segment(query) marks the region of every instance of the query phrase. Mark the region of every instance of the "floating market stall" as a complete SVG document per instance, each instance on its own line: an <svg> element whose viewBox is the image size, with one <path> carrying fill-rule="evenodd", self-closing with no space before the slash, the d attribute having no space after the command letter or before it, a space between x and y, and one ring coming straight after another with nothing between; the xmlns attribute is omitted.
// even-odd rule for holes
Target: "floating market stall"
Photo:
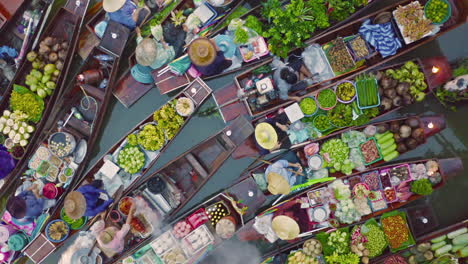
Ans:
<svg viewBox="0 0 468 264"><path fill-rule="evenodd" d="M123 193L145 175L191 117L196 109L209 97L211 90L203 81L197 79L164 105L140 123L118 142L68 189L75 191L81 187L91 185L97 180L102 182L102 192L108 196L108 204L104 210L114 207L112 203L118 203ZM29 247L33 252L44 243L51 245L41 251L41 259L63 245L75 233L92 225L99 217L90 217L86 219L85 223L75 230L63 222L68 219L63 215L64 199L56 205L57 210L51 216L45 229ZM62 226L51 229L51 224L59 222ZM54 230L54 239L49 238L50 230Z"/></svg>
<svg viewBox="0 0 468 264"><path fill-rule="evenodd" d="M5 165L0 176L2 183L1 189L3 193L16 179L11 176L18 173L28 160L22 157L29 157L32 153L36 142L56 102L62 92L73 56L78 42L78 36L86 9L90 1L69 1L65 7L61 8L48 26L41 38L38 49L27 54L27 62L22 65L8 89L5 93L0 103L1 119L0 125L4 140L1 145L10 150L15 149L15 158L11 152L2 151L2 158ZM58 28L56 24L64 25Z"/></svg>
<svg viewBox="0 0 468 264"><path fill-rule="evenodd" d="M375 119L380 118L401 108L423 100L427 94L432 91L428 88L432 73L428 72L429 65L424 66L421 61L408 61L408 62L380 68L347 78L337 83L332 84L303 97L300 102L290 102L284 106L287 118L288 136L292 148L300 147L304 142L318 139L329 134L349 127L363 125ZM255 138L251 137L240 147L235 151L234 158L241 158L247 156L255 156L259 154L259 148L256 144ZM278 119L281 114L277 112L268 112L252 121L255 126L262 122L267 122ZM272 152L278 151L275 148Z"/></svg>
<svg viewBox="0 0 468 264"><path fill-rule="evenodd" d="M268 44L270 38L276 41L275 48L283 46L288 51L294 48L297 43L302 43L314 34L321 34L328 28L337 26L353 18L366 8L367 1L358 1L350 5L347 1L333 1L338 6L329 15L327 11L327 5L333 5L327 2L315 1L301 1L285 4L286 12L281 11L284 2L277 1L270 1L259 7L254 8L242 16L246 19L244 27L244 21L234 17L226 19L224 24L221 19L218 24L221 28L211 32L202 30L200 35L209 37L214 40L226 58L233 63L221 73L208 76L200 76L205 79L210 79L226 75L242 68L258 63L260 58L269 54L269 47L273 46ZM151 75L155 83L163 94L186 85L191 79L200 75L193 67L181 71L179 68L190 61L187 55L183 55L162 69L152 71ZM130 69L121 80L116 92L116 96L127 107L131 105L142 96L151 88L153 83L146 84L139 81L133 69L131 74ZM301 17L301 26L294 25L294 22L289 22L285 25L275 23L271 16L273 14L280 15L285 14L281 21L292 21L291 17ZM300 29L299 40L292 34L287 36L279 31L290 31L291 28ZM130 88L139 91L137 95L129 93ZM278 43L281 38L287 40L287 45ZM275 32L269 31L278 27L284 27ZM265 16L265 20L258 21L259 16ZM135 65L134 58L129 65ZM231 15L235 12L233 7Z"/></svg>
<svg viewBox="0 0 468 264"><path fill-rule="evenodd" d="M60 106L51 127L47 128L40 137L40 142L35 146L36 150L27 164L19 171L14 185L15 189L26 182L31 182L42 187L42 194L46 200L54 200L59 205L68 192L80 178L90 157L90 150L95 146L112 94L112 87L115 81L121 53L125 45L128 35L128 30L119 24L111 23L106 31L104 39L99 46L95 47L75 77L76 81L66 90L57 104ZM16 253L23 251L33 262L38 263L47 256L43 254L36 254L36 237L46 226L47 218L63 208L56 206L51 208L44 208L45 214L38 217L34 223L19 223L11 217L9 212L4 213L3 220L26 234L30 243L22 248L15 248ZM80 229L86 222L86 218L73 221L63 213L59 212L62 217L60 224L69 225L71 229ZM112 42L106 41L111 34L119 33L119 38L112 39ZM52 232L45 235L51 240L57 240ZM98 77L89 79L90 75ZM31 233L30 227L34 228Z"/></svg>
<svg viewBox="0 0 468 264"><path fill-rule="evenodd" d="M2 49L1 64L2 72L0 75L0 97L7 89L14 78L15 74L22 64L27 62L24 56L30 51L33 46L37 45L36 40L37 42L54 1L40 2L34 3L30 1L7 1L9 4L0 3L0 10L5 10L5 7L11 11L14 7L18 7L15 13L7 16L3 16L0 11L0 33L3 36L0 42ZM15 4L21 4L21 6L15 6Z"/></svg>
<svg viewBox="0 0 468 264"><path fill-rule="evenodd" d="M351 75L355 77L359 74L382 65L414 49L463 24L467 16L467 7L460 1L448 1L447 5L439 9L447 19L443 21L430 20L433 11L424 8L426 1L401 1L391 6L355 20L352 22L307 41L307 47L296 54L290 54L288 61L293 60L298 56L302 57L304 66L311 76L294 84L294 92L290 92L290 96L303 96L318 89L330 86L329 82L338 82ZM249 114L254 117L287 105L293 99L281 100L275 92L276 86L271 75L275 68L271 59L259 65L242 73L236 77L234 84L228 85L215 94L221 113L226 121L239 114ZM264 82L268 89L262 90L258 89ZM408 12L416 14L408 17ZM385 40L385 44L381 41Z"/></svg>

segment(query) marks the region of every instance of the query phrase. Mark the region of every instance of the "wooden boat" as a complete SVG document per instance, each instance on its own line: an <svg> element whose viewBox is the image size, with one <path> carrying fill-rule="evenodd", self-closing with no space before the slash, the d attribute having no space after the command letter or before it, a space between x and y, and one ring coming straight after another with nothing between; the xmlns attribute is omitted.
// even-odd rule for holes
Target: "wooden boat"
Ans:
<svg viewBox="0 0 468 264"><path fill-rule="evenodd" d="M414 116L414 117L410 117L390 120L369 124L376 127L382 125L389 126L394 122L404 123L415 117L419 121L419 127L424 130L424 135L415 147L415 148L424 144L428 138L438 133L445 128L445 119L441 116L424 116L420 117ZM362 131L370 125L366 125L358 127L350 128L345 130L336 132L320 139L306 142L298 148L291 150L295 155L303 167L305 171L309 170L308 157L305 153L305 149L312 143L318 143L320 147L328 140L336 138L341 138L344 133L354 130L357 131ZM249 177L254 178L256 174L263 174L265 171L268 165L263 162L261 164L254 166L241 176L241 180ZM385 162L384 160L380 160L372 164L365 165L365 172L372 171L377 167L382 166ZM300 194L293 193L290 195L299 195L306 192L311 188L319 188L324 186L328 183L319 183L302 188L305 190L297 192ZM338 171L336 172L328 172L328 176L339 178L346 177L346 175ZM274 162L283 158L284 155L288 155L289 151L278 155L269 160L270 162ZM273 196L266 190L264 190L266 196ZM353 175L359 174L363 173L353 170ZM408 148L406 151L400 153L400 155L412 150Z"/></svg>
<svg viewBox="0 0 468 264"><path fill-rule="evenodd" d="M269 245L265 251L263 257L265 259L279 254L280 253L286 253L301 247L304 242L320 231L327 231L332 229L334 227L328 226L319 226L311 222L307 219L303 219L302 223L309 222L308 226L303 225L300 226L302 234L294 240L288 241L290 243L285 243L285 241L278 241ZM382 167L382 169L388 168L392 168L407 164L424 163L428 161L434 161L438 163L438 173L440 173L442 177L442 181L433 186L433 189L439 189L443 187L451 176L449 173L453 172L454 169L458 171L463 170L461 159L457 158L451 158L449 159L427 159L410 162L398 163ZM387 208L376 211L362 217L358 222L362 223L372 218L377 218L383 214L400 208L414 201L423 197L422 195L413 194L405 201L398 201L387 203ZM295 210L287 202L273 208L275 215L280 214L287 214L293 210ZM242 232L256 232L254 228L247 223L244 230L239 231L238 236L243 241ZM307 193L302 193L291 198L288 202L303 198L308 200L308 196ZM272 212L271 208L264 211L268 214ZM262 235L258 234L255 240L261 239ZM346 227L347 225L343 224L339 224L338 227ZM348 179L354 176L347 176ZM245 239L251 239L251 237Z"/></svg>
<svg viewBox="0 0 468 264"><path fill-rule="evenodd" d="M34 149L34 146L40 134L48 119L43 117L49 117L56 102L65 86L66 79L77 44L78 36L86 9L89 2L88 0L80 0L78 1L70 0L58 12L46 29L43 36L51 36L64 39L67 43L68 47L62 69L56 81L56 87L51 95L44 100L45 106L41 120L35 125L35 129L30 136L28 145L24 149L24 154L22 159L18 160L14 168L4 180L1 191L6 190L16 179L11 175L17 175ZM5 93L0 103L0 111L3 115L4 110L9 110L9 101L14 88L13 84L25 86L26 75L31 71L32 67L31 63L25 63L19 70L11 84ZM57 28L58 24L64 25Z"/></svg>
<svg viewBox="0 0 468 264"><path fill-rule="evenodd" d="M111 156L117 156L124 146L126 146L128 141L127 136L133 134L138 133L145 125L154 124L153 119L153 114L151 114L132 129L121 139L85 173L68 189L75 190L81 186L91 183L95 180L100 179L104 181L104 188L112 198L117 202L121 196L130 186L134 186L138 178L143 177L169 145L190 119L191 115L185 117L176 134L162 146L161 150L153 151L144 151L146 157L144 166L137 173L131 174L119 169L121 174L125 174L125 182L122 182L122 177L114 174L112 179L106 178L105 174L107 171L101 169L111 163L113 164L115 159ZM179 99L183 97L190 98L194 105L193 111L196 111L201 104L208 98L211 93L211 89L202 81L197 79L185 89L175 96L165 105L161 106L158 110L165 109L164 107L172 107L172 101ZM43 231L30 246L34 249L45 243L51 245L48 249L43 251L48 252L47 255L59 248L72 236L81 229L85 229L94 223L98 217L94 217L87 220L86 224L77 230L71 230L68 236L62 241L55 243L50 241L45 234L46 230ZM49 222L61 218L60 210L56 210L50 218ZM63 200L56 205L56 208L62 208Z"/></svg>
<svg viewBox="0 0 468 264"><path fill-rule="evenodd" d="M143 233L133 232L126 236L126 246L124 250L125 254L133 252L142 245L156 238L160 233L155 231L166 226L173 221L175 216L209 180L230 156L234 149L249 135L253 132L253 126L243 117L239 117L228 126L174 159L152 174L135 182L123 195L124 199L131 196L134 201L140 197L147 205L139 210L145 214L136 215L143 223L147 223ZM114 263L121 255L109 256L102 255L104 263ZM159 194L154 192L155 182L162 183L166 190ZM221 199L229 202L222 193L214 197L211 202ZM113 210L123 212L118 202ZM113 223L120 229L123 222ZM234 209L229 210L235 213ZM235 217L242 217L240 214ZM123 220L126 215L122 215ZM240 224L242 221L237 219Z"/></svg>
<svg viewBox="0 0 468 264"><path fill-rule="evenodd" d="M85 84L74 82L61 97L59 110L55 117L51 127L46 128L35 148L36 152L28 164L24 164L22 169L17 176L16 186L21 183L20 176L30 174L27 170L35 170L37 174L39 170L33 163L42 166L40 156L42 152L51 153L47 161L53 170L49 168L45 183L62 185L59 190L63 193L55 198L59 205L73 184L77 182L82 174L91 156L89 151L95 146L112 96L112 88L115 82L120 58L119 55L123 50L129 34L128 29L116 23L111 22L100 45L94 49L81 68L79 73L98 69L110 73L107 77L109 81L105 87L98 88L99 83ZM77 146L73 152L65 157L60 157L50 149L50 139L58 133L67 133L72 136ZM35 263L42 262L43 255L37 255L34 242L35 237L31 236L31 243L24 248L25 255ZM34 234L39 234L45 226L45 222L36 226ZM47 216L54 215L55 211L62 208L54 207L47 211ZM119 34L118 38L112 38L110 34ZM77 110L79 115L74 114ZM67 170L71 171L69 176Z"/></svg>
<svg viewBox="0 0 468 264"><path fill-rule="evenodd" d="M15 49L18 53L17 61L13 62L9 66L2 67L4 71L11 70L13 74L20 68L23 63L26 63L24 58L26 55L37 43L35 43L39 37L54 1L46 2L38 2L39 6L34 8L32 6L32 1L10 1L4 0L0 5L0 33L3 37L0 41L0 46L6 45ZM31 14L33 10L37 10L37 17L36 21L32 22L29 31L28 30L29 24L24 25L24 33L19 33L18 28L23 20L23 15L28 9ZM10 84L9 80L3 72L0 77L0 99ZM2 11L8 8L10 12L17 8L14 13L3 16Z"/></svg>
<svg viewBox="0 0 468 264"><path fill-rule="evenodd" d="M424 91L426 94L432 94L432 88L437 87L439 83L447 81L452 77L445 75L435 77L431 70L434 64L433 58L428 60L413 60L414 63L419 66L420 71L424 73L426 84L428 88ZM233 155L233 158L237 159L249 156L257 156L260 154L254 135L247 140L237 149ZM403 105L397 106L392 105L390 109L386 110L379 106L379 114L369 119L370 121L382 118L404 107ZM388 66L379 67L370 71L366 71L364 74L372 74L378 72L383 72L389 69L399 69L406 63L399 63ZM264 122L266 118L271 118L277 115L276 111L270 111L252 120L252 123L255 127L259 122ZM348 127L341 127L343 128L332 126L332 128L322 132L321 133L323 137L331 133L348 128ZM447 59L444 57L437 60L437 65L441 67L450 67ZM334 89L337 84L333 83L307 95L316 97L317 93L321 90L330 88ZM344 79L343 81L348 81L355 82L355 78L363 74L363 72L359 74L354 74L349 77ZM292 149L302 145L302 143L297 143L291 146ZM286 108L296 102L289 102L282 107ZM385 95L381 94L378 96L382 99ZM229 93L223 96L231 96ZM349 127L354 125L350 124ZM414 98L412 102L414 102Z"/></svg>
<svg viewBox="0 0 468 264"><path fill-rule="evenodd" d="M153 86L153 84L143 84L136 81L130 74L130 69L128 69L123 76L117 88L115 95L124 106L129 107L150 90ZM152 73L156 85L162 94L170 92L180 88L188 84L193 78L187 73L181 76L178 76L170 72L159 74L158 70L154 70ZM366 6L361 8L344 21L334 22L332 26L325 30L315 32L314 36L318 36L326 31L341 25L349 21L363 13L366 9L375 3L377 1L372 1ZM260 63L263 59L259 60L254 60L248 63L243 63L241 67L223 72L223 73L202 78L205 80L209 80L224 76L238 71L242 68L250 67ZM247 8L254 6L241 17L246 17L249 15L260 16L261 6L256 2L251 3L242 1L236 6L238 7L243 6ZM212 37L224 33L228 27L226 26L222 28L215 29L206 35L208 37ZM135 65L135 60L133 56L130 57L129 65ZM137 90L139 94L129 93ZM217 24L222 24L222 20Z"/></svg>
<svg viewBox="0 0 468 264"><path fill-rule="evenodd" d="M402 46L395 55L389 56L384 58L378 51L347 72L341 73L330 79L324 80L307 87L304 91L295 92L291 95L297 95L301 93L310 93L327 86L331 82L335 83L349 76L356 75L368 70L371 70L384 64L418 47L427 43L465 23L468 15L468 8L463 1L454 0L450 1L453 12L449 20L441 26L440 31L434 35L420 39L407 45L402 39ZM254 117L275 110L288 104L288 101L282 101L278 99L271 100L265 105L257 109L251 109L250 105L246 103L249 99L256 98L256 94L251 95L241 102L235 100L238 96L238 90L244 90L246 81L253 76L252 71L262 66L270 64L271 59L262 63L257 66L242 73L235 77L234 83L226 85L227 86L214 94L218 105L223 105L234 99L233 103L221 108L222 115L225 116L226 121L230 121L227 117L246 113ZM372 20L381 14L395 10L399 5L403 6L413 1L405 0L395 4L366 16L362 17L342 26L307 41L308 45L314 44L323 45L331 42L339 37L351 36L357 34L363 22L368 19ZM394 24L396 34L400 34L395 23ZM427 2L423 0L419 3L423 4ZM225 96L230 93L231 97Z"/></svg>

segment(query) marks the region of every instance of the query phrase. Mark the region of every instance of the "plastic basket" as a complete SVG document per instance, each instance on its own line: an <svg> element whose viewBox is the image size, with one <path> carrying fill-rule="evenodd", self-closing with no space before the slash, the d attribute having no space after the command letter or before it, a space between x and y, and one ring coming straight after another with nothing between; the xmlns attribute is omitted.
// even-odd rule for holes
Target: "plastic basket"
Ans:
<svg viewBox="0 0 468 264"><path fill-rule="evenodd" d="M370 189L374 191L379 190L382 188L381 181L380 183L379 171L375 170L375 171L368 172L363 174L361 178L362 178L362 182L366 183L370 188ZM372 177L370 175L375 173L376 174L377 182L378 185L377 188L372 188L375 186L370 186L369 184L365 182L368 177Z"/></svg>
<svg viewBox="0 0 468 264"><path fill-rule="evenodd" d="M342 80L344 81L340 81L336 86L335 84L334 91L336 95L337 101L342 102L340 103L348 104L352 102L356 99L357 95L357 89L355 83L351 81L346 80ZM346 101L339 98L337 92L338 86L344 83L350 83L354 87L355 93L353 97L350 100Z"/></svg>
<svg viewBox="0 0 468 264"><path fill-rule="evenodd" d="M395 166L388 169L387 172L391 171L389 170L391 169L403 167L407 167L406 168L408 172L408 179L400 182L401 183L407 182L411 182L413 179L411 172L410 166L407 164L402 164L404 165ZM390 174L389 177L391 178Z"/></svg>
<svg viewBox="0 0 468 264"><path fill-rule="evenodd" d="M437 25L441 25L448 21L452 14L452 10L451 5L447 0L440 0L448 5L448 8L447 13L443 19L439 22L438 23L432 22L432 24ZM424 13L426 17L426 10L428 6L433 0L428 0L430 1L427 1L424 7Z"/></svg>
<svg viewBox="0 0 468 264"><path fill-rule="evenodd" d="M361 105L359 98L359 92L358 85L363 81L359 80L361 81L357 81L355 85L356 90L356 94L357 104L359 109L366 109L380 106L381 102L379 94L377 94L377 103L373 105L365 106ZM378 88L377 80L374 78L375 83Z"/></svg>
<svg viewBox="0 0 468 264"><path fill-rule="evenodd" d="M359 152L361 155L365 166L366 166L370 165L379 161L383 159L382 154L379 145L377 143L377 139L376 141L375 137L371 137L365 142L360 144L359 149L360 150ZM378 158L368 163L366 163L364 156L362 153L361 148L361 146L371 140L374 141L376 147L378 152L379 156Z"/></svg>
<svg viewBox="0 0 468 264"><path fill-rule="evenodd" d="M382 190L381 189L382 195L387 203L391 203L398 202L399 200L396 194L397 194L397 192L395 188L393 187L388 187L386 188ZM385 190L388 190L386 189L390 189L394 191L395 193L395 199L392 200L388 200L385 194Z"/></svg>
<svg viewBox="0 0 468 264"><path fill-rule="evenodd" d="M375 52L371 45L366 41L365 40L361 34L355 34L357 35L350 36L344 39L349 51L353 58L356 62L365 59L367 59L373 56ZM351 45L351 42L358 37L359 37L363 40L368 51L369 52L367 56L365 56L361 57L357 56L354 50Z"/></svg>

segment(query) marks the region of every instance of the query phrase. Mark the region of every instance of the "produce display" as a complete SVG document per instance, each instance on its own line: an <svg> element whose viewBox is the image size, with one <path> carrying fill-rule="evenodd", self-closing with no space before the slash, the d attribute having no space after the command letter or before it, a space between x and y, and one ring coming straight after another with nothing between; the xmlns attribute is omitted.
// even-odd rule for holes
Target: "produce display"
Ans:
<svg viewBox="0 0 468 264"><path fill-rule="evenodd" d="M382 254L386 248L387 248L388 244L385 238L385 235L382 229L375 221L370 221L365 222L367 223L362 226L362 234L365 236L366 240L364 243L364 247L368 250L368 257L373 258Z"/></svg>
<svg viewBox="0 0 468 264"><path fill-rule="evenodd" d="M319 153L323 156L326 154L328 158L325 158L324 167L328 167L329 165L337 171L342 171L347 173L347 172L351 173L353 165L348 159L350 148L340 139L335 139L331 139L322 144L321 149Z"/></svg>
<svg viewBox="0 0 468 264"><path fill-rule="evenodd" d="M332 68L334 72L338 74L346 72L355 67L355 63L345 43L342 38L338 38L325 45L325 49L329 63ZM331 47L326 47L329 45Z"/></svg>
<svg viewBox="0 0 468 264"><path fill-rule="evenodd" d="M129 197L125 197L121 199L119 203L119 207L118 207L120 212L124 215L128 215L133 204L133 198Z"/></svg>
<svg viewBox="0 0 468 264"><path fill-rule="evenodd" d="M305 115L310 115L316 112L317 108L317 107L316 103L314 99L310 97L305 97L307 98L302 99L299 105L302 111Z"/></svg>
<svg viewBox="0 0 468 264"><path fill-rule="evenodd" d="M313 122L315 128L316 128L320 131L324 131L330 128L331 124L329 119L328 116L324 115L317 115Z"/></svg>
<svg viewBox="0 0 468 264"><path fill-rule="evenodd" d="M347 103L352 101L354 98L356 94L356 89L353 83L345 81L337 85L335 91L338 99L342 101Z"/></svg>
<svg viewBox="0 0 468 264"><path fill-rule="evenodd" d="M432 21L428 19L424 16L424 7L417 1L415 1L405 6L400 6L394 11L394 15L395 19L401 30L403 37L410 40L406 43L411 43L424 37L432 31L433 29Z"/></svg>
<svg viewBox="0 0 468 264"><path fill-rule="evenodd" d="M438 24L443 23L443 22L446 18L446 17L450 15L449 7L449 3L445 1L441 0L431 0L426 4L425 9L425 16L434 23Z"/></svg>
<svg viewBox="0 0 468 264"><path fill-rule="evenodd" d="M358 104L361 108L373 107L378 105L380 101L378 89L376 79L367 75L361 75L355 78L356 84Z"/></svg>
<svg viewBox="0 0 468 264"><path fill-rule="evenodd" d="M335 254L333 253L342 254L350 252L350 247L349 243L350 239L350 235L347 229L345 228L343 229L339 229L330 233L326 233L322 232L317 234L316 238L321 243L323 250L323 255L328 256Z"/></svg>
<svg viewBox="0 0 468 264"><path fill-rule="evenodd" d="M143 129L139 131L137 135L136 134L138 144L146 150L153 151L160 150L158 149L162 148L165 142L165 136L163 131L159 129L156 125L150 124L148 124L143 127Z"/></svg>
<svg viewBox="0 0 468 264"><path fill-rule="evenodd" d="M163 106L153 114L153 118L156 123L157 121L157 127L163 131L166 138L170 140L175 136L183 124L185 119L177 113L175 108L176 100L172 100L174 101L169 102Z"/></svg>
<svg viewBox="0 0 468 264"><path fill-rule="evenodd" d="M433 188L431 182L427 179L418 179L420 180L413 181L411 184L411 192L421 195L428 195L432 194L433 190Z"/></svg>
<svg viewBox="0 0 468 264"><path fill-rule="evenodd" d="M366 184L371 190L376 191L374 190L379 190L380 186L379 177L378 171L374 171L364 174L362 178L363 180L362 182Z"/></svg>
<svg viewBox="0 0 468 264"><path fill-rule="evenodd" d="M335 106L337 100L336 98L336 94L330 89L324 89L319 92L317 98L318 103L321 108L330 108L334 106Z"/></svg>
<svg viewBox="0 0 468 264"><path fill-rule="evenodd" d="M44 100L38 96L33 93L25 87L18 85L14 84L14 88L11 94L10 101L10 107L13 112L19 111L26 115L25 119L32 122L37 123L42 118L42 114L44 110L45 106Z"/></svg>
<svg viewBox="0 0 468 264"><path fill-rule="evenodd" d="M50 136L48 147L51 152L59 157L63 158L63 157L67 156L72 153L76 145L76 143L75 139L71 134L63 132L58 132Z"/></svg>
<svg viewBox="0 0 468 264"><path fill-rule="evenodd" d="M389 69L385 71L385 75L381 80L381 84L384 89L390 89L395 88L397 96L393 98L384 93L393 100L399 96L401 96L403 100L404 105L407 105L414 101L418 102L423 100L426 97L424 92L428 87L425 80L425 76L418 65L411 61L407 61L401 68L397 69ZM409 98L408 93L413 97L410 103Z"/></svg>
<svg viewBox="0 0 468 264"><path fill-rule="evenodd" d="M54 221L48 224L46 232L47 232L49 238L52 239L52 242L59 242L69 234L69 226L62 220L54 220Z"/></svg>
<svg viewBox="0 0 468 264"><path fill-rule="evenodd" d="M367 164L371 164L376 162L381 159L380 151L379 150L377 146L376 142L374 138L369 138L366 142L361 144L360 147L361 152L365 163Z"/></svg>
<svg viewBox="0 0 468 264"><path fill-rule="evenodd" d="M192 100L188 98L184 97L182 97L177 99L176 107L177 113L182 116L187 116L191 115L194 111L194 104Z"/></svg>
<svg viewBox="0 0 468 264"><path fill-rule="evenodd" d="M288 257L287 262L289 264L319 264L315 257L311 256L309 256L302 251L294 251L296 252L291 252Z"/></svg>
<svg viewBox="0 0 468 264"><path fill-rule="evenodd" d="M118 165L126 172L132 174L139 172L143 167L145 163L145 154L137 147L132 146L128 146L124 148L118 153L118 159L117 157Z"/></svg>
<svg viewBox="0 0 468 264"><path fill-rule="evenodd" d="M353 111L351 105L348 104L338 103L335 107L327 112L328 117L330 121L334 126L339 127L345 127L350 125L353 121Z"/></svg>
<svg viewBox="0 0 468 264"><path fill-rule="evenodd" d="M4 110L3 114L0 118L0 130L3 134L8 136L8 137L14 144L18 144L23 147L28 144L28 140L35 129L33 126L29 125L26 121L27 115L18 110L13 112L13 113L8 110Z"/></svg>
<svg viewBox="0 0 468 264"><path fill-rule="evenodd" d="M359 35L357 36L348 42L353 54L354 55L356 59L361 59L366 57L370 55L370 51L367 45L365 40Z"/></svg>
<svg viewBox="0 0 468 264"><path fill-rule="evenodd" d="M381 219L381 224L389 245L392 250L399 250L403 247L407 247L411 245L413 239L407 224L406 219L403 213L394 214L389 216L384 215Z"/></svg>

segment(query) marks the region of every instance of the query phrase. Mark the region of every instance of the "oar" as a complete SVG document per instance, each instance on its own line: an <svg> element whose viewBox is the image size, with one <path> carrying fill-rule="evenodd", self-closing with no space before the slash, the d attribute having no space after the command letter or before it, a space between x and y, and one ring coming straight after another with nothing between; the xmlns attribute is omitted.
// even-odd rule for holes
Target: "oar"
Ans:
<svg viewBox="0 0 468 264"><path fill-rule="evenodd" d="M241 95L238 95L238 97L232 99L218 106L214 106L203 111L203 116L207 116L212 114L216 112L224 107L243 99L251 95L256 93L257 92L255 89L247 93L245 93Z"/></svg>
<svg viewBox="0 0 468 264"><path fill-rule="evenodd" d="M337 178L335 177L327 177L325 178L315 179L311 179L306 182L302 184L295 185L291 187L291 191L294 191L301 188L305 188L315 184L334 180ZM285 195L281 195L280 197L276 199L272 205L274 205L282 199Z"/></svg>
<svg viewBox="0 0 468 264"><path fill-rule="evenodd" d="M284 168L288 171L292 173L297 175L304 176L304 174L290 169L288 168ZM260 161L266 164L270 165L274 164L271 162L266 160L260 159L254 157L250 157L256 159L258 160L256 161Z"/></svg>

